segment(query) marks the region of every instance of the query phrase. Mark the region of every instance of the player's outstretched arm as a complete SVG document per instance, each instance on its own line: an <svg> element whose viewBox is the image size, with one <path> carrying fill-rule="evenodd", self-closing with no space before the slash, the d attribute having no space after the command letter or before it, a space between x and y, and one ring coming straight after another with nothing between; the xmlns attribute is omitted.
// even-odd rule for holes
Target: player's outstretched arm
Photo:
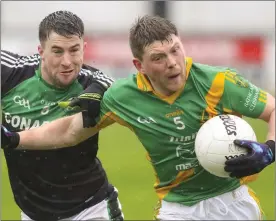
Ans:
<svg viewBox="0 0 276 221"><path fill-rule="evenodd" d="M82 115L83 114L79 113L68 117L61 118L44 125L40 127L24 131L18 133L10 132L2 126L1 130L1 134L2 138L1 145L2 148L7 148L30 149L52 149L66 147L75 145L87 139L97 133L98 131L97 127L85 128L83 126L83 120Z"/></svg>

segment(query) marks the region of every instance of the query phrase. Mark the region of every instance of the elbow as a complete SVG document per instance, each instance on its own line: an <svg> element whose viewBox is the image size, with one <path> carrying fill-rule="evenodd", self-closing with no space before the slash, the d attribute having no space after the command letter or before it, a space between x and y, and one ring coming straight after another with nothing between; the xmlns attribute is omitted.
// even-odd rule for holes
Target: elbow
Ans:
<svg viewBox="0 0 276 221"><path fill-rule="evenodd" d="M82 118L82 114L80 112L79 114L73 115L70 118L70 120L63 134L63 144L67 147L71 146L75 146L85 140L85 134L83 130Z"/></svg>
<svg viewBox="0 0 276 221"><path fill-rule="evenodd" d="M274 108L270 115L268 122L270 122L272 119L274 122L275 112L275 105Z"/></svg>
<svg viewBox="0 0 276 221"><path fill-rule="evenodd" d="M264 110L259 117L259 119L261 119L267 122L267 123L274 119L275 111L275 99L272 95L268 94L267 98L267 102L265 107Z"/></svg>
<svg viewBox="0 0 276 221"><path fill-rule="evenodd" d="M275 113L275 103L271 108L269 114L267 116L264 120L268 123L272 120L274 121Z"/></svg>

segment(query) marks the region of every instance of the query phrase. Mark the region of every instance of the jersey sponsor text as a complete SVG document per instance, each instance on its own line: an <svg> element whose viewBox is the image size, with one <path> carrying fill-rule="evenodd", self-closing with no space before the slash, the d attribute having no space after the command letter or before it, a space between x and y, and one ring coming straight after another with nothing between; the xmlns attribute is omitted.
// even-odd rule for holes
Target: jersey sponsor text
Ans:
<svg viewBox="0 0 276 221"><path fill-rule="evenodd" d="M176 137L172 136L170 138L170 142L180 142L184 143L185 146L185 142L190 142L195 140L197 132L193 133L191 135L185 136Z"/></svg>
<svg viewBox="0 0 276 221"><path fill-rule="evenodd" d="M14 128L22 130L27 130L33 128L38 127L47 123L49 123L49 121L45 121L35 120L29 119L25 117L21 117L17 115L13 115L13 116L9 113L4 113L5 117L5 122L9 124Z"/></svg>

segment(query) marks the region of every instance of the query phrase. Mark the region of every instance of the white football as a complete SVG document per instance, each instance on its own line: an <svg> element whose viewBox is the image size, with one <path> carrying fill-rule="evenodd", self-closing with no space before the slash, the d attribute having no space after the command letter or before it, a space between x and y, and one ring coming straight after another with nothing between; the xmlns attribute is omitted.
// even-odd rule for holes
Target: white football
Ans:
<svg viewBox="0 0 276 221"><path fill-rule="evenodd" d="M229 177L229 173L224 170L225 165L225 161L229 159L234 158L247 153L246 149L234 145L233 141L236 139L240 139L256 141L256 136L254 131L252 127L243 119L239 117L232 115L220 115L210 119L202 125L197 134L195 141L195 152L199 162L203 168L212 174L221 177Z"/></svg>

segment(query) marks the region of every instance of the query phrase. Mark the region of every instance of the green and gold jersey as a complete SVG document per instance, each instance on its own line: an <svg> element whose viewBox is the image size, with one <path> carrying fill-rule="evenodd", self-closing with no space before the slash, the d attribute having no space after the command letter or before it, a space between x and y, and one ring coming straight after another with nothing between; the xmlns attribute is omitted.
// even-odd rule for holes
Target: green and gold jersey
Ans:
<svg viewBox="0 0 276 221"><path fill-rule="evenodd" d="M200 201L235 189L242 183L255 177L248 177L241 180L234 178L223 178L217 177L207 172L200 166L195 154L194 143L197 133L202 124L210 118L220 114L230 113L228 114L244 115L250 117L258 117L264 109L266 102L266 93L246 80L234 71L227 68L209 66L192 62L192 58L186 58L187 80L185 87L168 97L160 96L154 91L145 75L139 73L130 77L116 81L111 88L108 89L104 96L102 103L102 111L98 126L100 129L115 121L130 128L137 136L148 153L148 158L154 169L156 177L156 182L154 185L159 198L171 202L175 202L190 206Z"/></svg>

